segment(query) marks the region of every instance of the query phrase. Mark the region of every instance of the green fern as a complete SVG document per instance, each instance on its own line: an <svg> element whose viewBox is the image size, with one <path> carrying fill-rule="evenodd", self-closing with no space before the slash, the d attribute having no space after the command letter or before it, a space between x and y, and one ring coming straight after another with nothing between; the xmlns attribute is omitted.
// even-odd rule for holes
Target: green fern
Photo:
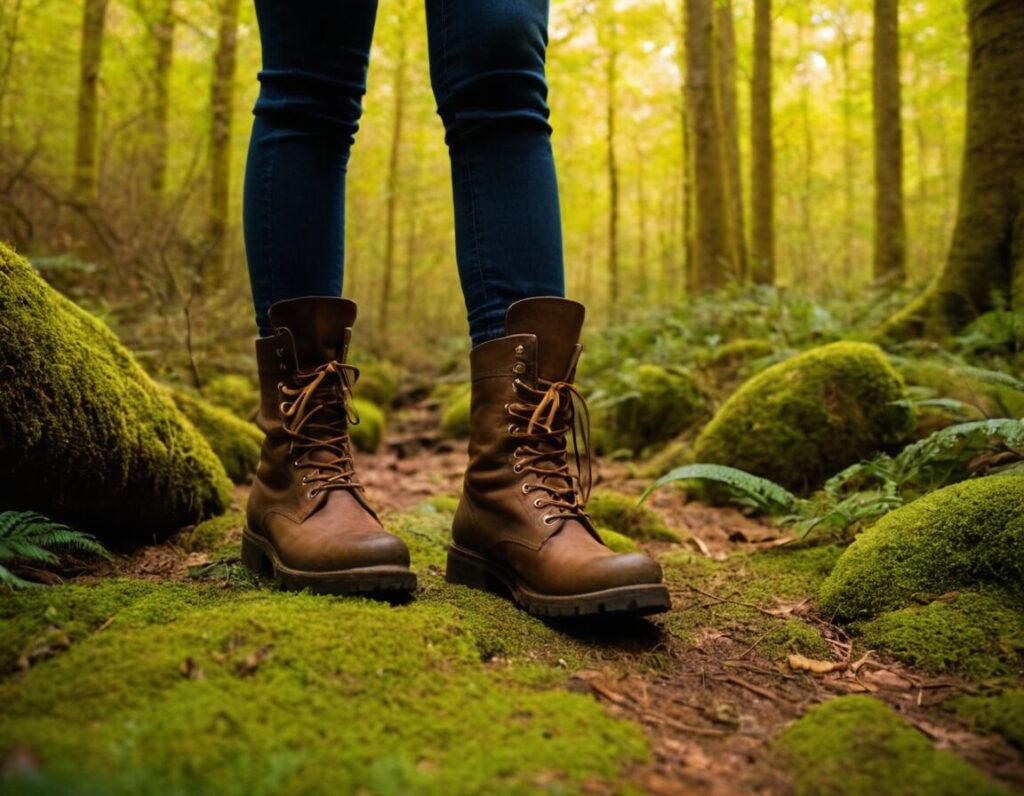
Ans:
<svg viewBox="0 0 1024 796"><path fill-rule="evenodd" d="M55 522L37 512L0 511L0 584L13 589L37 585L21 578L11 572L7 565L18 563L44 565L51 565L58 562L57 551L69 551L109 559L109 553L93 536L75 530L66 525Z"/></svg>
<svg viewBox="0 0 1024 796"><path fill-rule="evenodd" d="M769 480L751 474L739 469L717 464L693 464L676 468L658 479L647 488L641 497L641 502L645 500L651 492L669 483L690 480L709 481L723 486L733 499L741 505L747 506L761 513L778 516L792 511L799 500L783 487Z"/></svg>

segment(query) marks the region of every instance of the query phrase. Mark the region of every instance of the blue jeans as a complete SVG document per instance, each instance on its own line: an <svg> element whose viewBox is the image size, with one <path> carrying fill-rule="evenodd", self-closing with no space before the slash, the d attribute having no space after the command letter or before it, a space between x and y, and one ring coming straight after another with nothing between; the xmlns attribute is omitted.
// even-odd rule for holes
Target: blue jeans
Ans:
<svg viewBox="0 0 1024 796"><path fill-rule="evenodd" d="M564 296L563 258L558 191L551 146L545 67L549 0L426 0L431 81L450 156L454 206L457 264L474 344L503 335L504 312L510 303L527 296ZM308 295L341 295L344 257L345 172L361 115L377 0L255 0L264 57L244 185L244 234L257 320L261 335L271 334L266 310L277 300Z"/></svg>

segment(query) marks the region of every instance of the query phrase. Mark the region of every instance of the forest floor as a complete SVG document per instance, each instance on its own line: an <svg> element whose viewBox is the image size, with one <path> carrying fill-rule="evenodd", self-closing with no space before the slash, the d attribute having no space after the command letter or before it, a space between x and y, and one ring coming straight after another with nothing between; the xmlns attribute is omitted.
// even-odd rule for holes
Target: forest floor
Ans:
<svg viewBox="0 0 1024 796"><path fill-rule="evenodd" d="M409 541L421 590L409 605L284 595L252 580L237 561L242 515L234 512L208 540L197 545L192 531L78 574L62 585L0 601L0 688L0 765L8 775L55 769L57 778L35 781L44 792L56 783L102 782L116 768L116 792L351 791L362 792L622 792L726 794L822 792L794 767L779 734L811 707L844 695L862 694L893 707L933 748L953 752L1009 791L1024 790L1024 754L998 735L976 732L949 708L958 696L979 693L978 683L928 675L856 646L814 608L813 595L839 553L836 545L795 546L775 528L734 511L685 501L681 491L661 490L649 501L681 541L640 543L662 562L673 597L672 612L644 620L546 624L513 610L503 599L450 586L443 579L445 537L465 458L464 445L435 438L433 413L420 407L394 422L380 453L358 457L362 480L386 524ZM823 763L835 794L949 792L917 789L895 762L863 781L863 770L842 776L842 765L874 767L884 755L866 740L865 758ZM599 461L594 487L638 495L646 485L623 463ZM268 723L273 738L256 737L246 721ZM464 636L473 651L450 647L451 636ZM276 732L274 725L291 717L301 727ZM505 696L473 696L480 687ZM236 503L244 507L246 488L239 487ZM364 744L356 751L325 747ZM309 638L293 627L308 622ZM104 594L86 608L88 594ZM837 741L831 753L848 755Z"/></svg>

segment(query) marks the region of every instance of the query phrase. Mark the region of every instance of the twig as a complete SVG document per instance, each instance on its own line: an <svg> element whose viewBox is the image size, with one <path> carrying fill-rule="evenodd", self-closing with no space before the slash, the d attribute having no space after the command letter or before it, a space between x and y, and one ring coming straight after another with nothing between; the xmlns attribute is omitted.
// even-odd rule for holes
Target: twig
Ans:
<svg viewBox="0 0 1024 796"><path fill-rule="evenodd" d="M719 603L726 603L736 605L760 612L775 619L785 619L788 617L780 616L760 606L728 598L724 598L706 591L702 590L695 586L688 584L688 588Z"/></svg>

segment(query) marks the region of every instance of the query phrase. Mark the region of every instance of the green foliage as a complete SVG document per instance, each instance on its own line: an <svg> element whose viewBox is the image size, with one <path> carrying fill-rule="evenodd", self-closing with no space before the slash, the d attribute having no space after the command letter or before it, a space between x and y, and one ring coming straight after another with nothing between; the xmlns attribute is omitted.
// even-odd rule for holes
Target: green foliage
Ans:
<svg viewBox="0 0 1024 796"><path fill-rule="evenodd" d="M640 500L645 500L651 492L669 483L691 481L700 481L711 482L723 486L736 503L751 508L760 513L776 516L792 511L798 500L793 494L776 483L732 467L712 464L693 464L677 468L660 477L645 490Z"/></svg>
<svg viewBox="0 0 1024 796"><path fill-rule="evenodd" d="M104 324L49 288L22 258L0 244L0 374L0 438L4 442L0 457L0 506L38 510L92 532L105 541L124 543L163 536L209 515L219 513L230 500L231 484L210 446L144 372Z"/></svg>
<svg viewBox="0 0 1024 796"><path fill-rule="evenodd" d="M823 612L841 619L871 618L885 611L900 609L915 599L990 583L1018 593L1024 580L1024 475L1002 475L969 480L940 489L886 515L848 547L818 595Z"/></svg>
<svg viewBox="0 0 1024 796"><path fill-rule="evenodd" d="M869 621L857 624L860 641L866 648L882 650L915 667L935 674L956 673L980 680L1011 674L1019 670L1024 654L1024 605L997 591L969 592L955 593L924 605L914 605L884 613Z"/></svg>
<svg viewBox="0 0 1024 796"><path fill-rule="evenodd" d="M203 387L203 397L212 404L227 409L243 420L252 420L258 410L260 398L258 386L248 377L238 374L223 374L210 379Z"/></svg>
<svg viewBox="0 0 1024 796"><path fill-rule="evenodd" d="M704 411L705 399L695 379L686 369L675 367L668 368L650 364L625 363L621 368L611 371L589 395L588 400L595 417L595 425L607 434L605 447L610 451L623 448L638 453L657 443L668 441L694 424Z"/></svg>
<svg viewBox="0 0 1024 796"><path fill-rule="evenodd" d="M260 460L260 451L264 434L255 424L241 418L227 409L217 406L182 388L168 387L168 392L175 404L205 438L223 465L230 479L235 483L247 483L255 473Z"/></svg>
<svg viewBox="0 0 1024 796"><path fill-rule="evenodd" d="M765 370L743 385L722 407L695 442L695 457L699 462L728 465L770 479L789 489L804 489L821 483L832 473L904 438L913 425L913 413L906 406L895 403L906 397L903 382L879 348L867 344L842 342L814 349Z"/></svg>
<svg viewBox="0 0 1024 796"><path fill-rule="evenodd" d="M188 547L191 551L206 552L213 552L222 546L228 533L244 527L245 521L245 512L230 512L217 517L208 519L197 525L193 530L189 538Z"/></svg>
<svg viewBox="0 0 1024 796"><path fill-rule="evenodd" d="M935 749L927 738L882 702L867 696L844 696L811 708L773 743L791 778L793 796L961 796L965 794L989 796L1006 792L952 752Z"/></svg>
<svg viewBox="0 0 1024 796"><path fill-rule="evenodd" d="M640 549L636 541L628 536L607 528L597 528L598 532L602 540L608 548L617 553L634 553L639 551Z"/></svg>
<svg viewBox="0 0 1024 796"><path fill-rule="evenodd" d="M962 696L955 698L949 706L961 720L965 721L976 731L995 731L1002 735L1012 744L1018 748L1024 748L1024 689L1010 689L999 694L987 696Z"/></svg>
<svg viewBox="0 0 1024 796"><path fill-rule="evenodd" d="M1016 353L1024 351L1024 311L997 310L982 314L969 324L956 338L957 345L968 354Z"/></svg>
<svg viewBox="0 0 1024 796"><path fill-rule="evenodd" d="M75 530L64 524L55 522L37 512L0 511L0 585L12 589L35 585L13 574L8 567L13 564L50 565L58 562L57 551L66 551L101 557L109 557L107 551L93 536Z"/></svg>
<svg viewBox="0 0 1024 796"><path fill-rule="evenodd" d="M356 391L361 398L385 408L390 407L398 395L401 383L406 374L401 367L391 362L383 360L359 364L359 376L356 387Z"/></svg>
<svg viewBox="0 0 1024 796"><path fill-rule="evenodd" d="M353 402L353 407L359 418L358 424L349 424L349 434L356 448L365 452L376 452L382 442L385 428L385 419L384 414L378 406L366 400L357 397Z"/></svg>
<svg viewBox="0 0 1024 796"><path fill-rule="evenodd" d="M463 439L469 437L469 430L471 403L471 387L467 384L449 392L442 405L441 412L441 432L446 438Z"/></svg>
<svg viewBox="0 0 1024 796"><path fill-rule="evenodd" d="M662 518L653 510L640 504L636 498L610 490L598 490L591 495L586 508L587 512L598 526L608 528L632 539L647 540L680 541L679 534L667 526Z"/></svg>

